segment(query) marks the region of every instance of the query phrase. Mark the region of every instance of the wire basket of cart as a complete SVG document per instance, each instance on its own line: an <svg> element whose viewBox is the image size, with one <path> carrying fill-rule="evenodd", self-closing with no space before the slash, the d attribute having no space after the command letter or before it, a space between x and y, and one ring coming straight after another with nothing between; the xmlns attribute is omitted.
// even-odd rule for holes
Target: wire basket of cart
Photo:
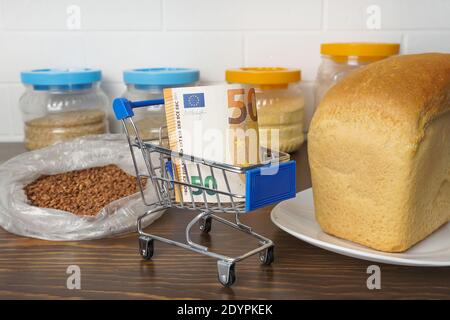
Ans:
<svg viewBox="0 0 450 320"><path fill-rule="evenodd" d="M224 286L230 286L236 281L235 268L236 263L258 253L261 264L270 265L274 259L274 243L269 239L257 233L250 227L241 222L240 215L254 210L295 196L295 161L290 161L288 154L261 148L260 163L244 167L221 163L173 151L168 148L167 134L164 128L160 129L159 140L143 140L133 120L133 109L165 103L163 99L132 102L124 98L116 98L112 104L117 119L122 121L129 145L143 202L149 208L138 218L139 252L144 259L151 259L154 252L154 240L159 241L199 253L217 259L218 279ZM257 239L259 243L259 247L238 256L232 257L212 251L207 247L193 241L191 237L191 228L198 223L202 232L209 234L213 220L245 233ZM177 208L198 213L187 225L185 231L185 242L180 242L145 232L142 228L142 219L151 214L169 208ZM146 198L144 180L153 184L157 194L157 202L149 203ZM233 175L239 175L245 182L245 193L234 190L230 181ZM138 164L138 157L142 157L145 164L145 171ZM232 220L225 219L222 214L232 215ZM216 183L219 179L222 183L220 188ZM180 171L185 176L180 179ZM189 196L181 196L183 192Z"/></svg>

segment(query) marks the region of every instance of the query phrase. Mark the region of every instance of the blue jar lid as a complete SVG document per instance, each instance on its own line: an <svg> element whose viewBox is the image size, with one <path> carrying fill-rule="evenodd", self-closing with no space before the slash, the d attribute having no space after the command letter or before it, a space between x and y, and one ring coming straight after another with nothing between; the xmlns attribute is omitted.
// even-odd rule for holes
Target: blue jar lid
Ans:
<svg viewBox="0 0 450 320"><path fill-rule="evenodd" d="M100 69L94 69L84 68L82 69L40 69L21 72L21 77L22 83L35 86L62 86L85 85L100 81L102 77Z"/></svg>
<svg viewBox="0 0 450 320"><path fill-rule="evenodd" d="M185 85L193 83L199 80L199 70L195 69L183 68L141 68L139 69L135 69L127 70L123 72L123 79L126 84L145 85L166 86L181 85Z"/></svg>

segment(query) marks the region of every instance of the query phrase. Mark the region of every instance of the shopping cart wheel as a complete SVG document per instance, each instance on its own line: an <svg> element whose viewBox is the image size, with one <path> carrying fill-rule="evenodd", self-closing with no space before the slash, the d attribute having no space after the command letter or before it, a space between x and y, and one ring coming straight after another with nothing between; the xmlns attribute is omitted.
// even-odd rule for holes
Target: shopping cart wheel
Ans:
<svg viewBox="0 0 450 320"><path fill-rule="evenodd" d="M200 222L200 230L204 233L209 233L211 231L212 219L211 217L205 217L201 219L200 218L199 224Z"/></svg>
<svg viewBox="0 0 450 320"><path fill-rule="evenodd" d="M217 261L218 267L218 276L219 282L223 285L227 287L233 285L236 279L235 270L235 264L227 261L221 260Z"/></svg>
<svg viewBox="0 0 450 320"><path fill-rule="evenodd" d="M260 258L260 262L264 265L269 265L273 263L274 259L274 246L272 246L268 248L260 253L259 258Z"/></svg>
<svg viewBox="0 0 450 320"><path fill-rule="evenodd" d="M154 251L154 240L146 236L140 236L139 239L139 249L140 255L144 258L142 259L148 260L152 258Z"/></svg>

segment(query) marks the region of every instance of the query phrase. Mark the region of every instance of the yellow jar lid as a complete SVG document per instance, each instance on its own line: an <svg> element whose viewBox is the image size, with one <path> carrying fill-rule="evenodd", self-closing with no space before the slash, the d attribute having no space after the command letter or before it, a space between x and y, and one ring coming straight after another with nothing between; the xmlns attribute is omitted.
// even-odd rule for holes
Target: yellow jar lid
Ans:
<svg viewBox="0 0 450 320"><path fill-rule="evenodd" d="M226 70L226 78L227 82L234 83L254 84L267 85L285 84L295 82L301 81L301 70L299 69L284 68L278 67L243 67L245 68L230 69Z"/></svg>
<svg viewBox="0 0 450 320"><path fill-rule="evenodd" d="M396 43L365 43L327 43L321 44L321 54L325 55L336 56L352 56L375 57L385 57L398 54L400 49L400 44Z"/></svg>

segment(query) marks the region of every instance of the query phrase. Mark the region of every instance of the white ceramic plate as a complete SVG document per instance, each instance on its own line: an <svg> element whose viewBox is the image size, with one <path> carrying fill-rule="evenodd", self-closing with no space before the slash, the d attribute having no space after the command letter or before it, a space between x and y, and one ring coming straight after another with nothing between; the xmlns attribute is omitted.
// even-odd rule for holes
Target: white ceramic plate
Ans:
<svg viewBox="0 0 450 320"><path fill-rule="evenodd" d="M416 266L450 266L450 223L448 223L428 237L404 253L386 253L378 251L344 240L325 234L321 229L315 219L312 189L308 189L297 194L296 198L284 201L278 204L272 211L271 216L272 220L279 228L300 239L318 247L337 253L356 258L372 261L390 264Z"/></svg>

